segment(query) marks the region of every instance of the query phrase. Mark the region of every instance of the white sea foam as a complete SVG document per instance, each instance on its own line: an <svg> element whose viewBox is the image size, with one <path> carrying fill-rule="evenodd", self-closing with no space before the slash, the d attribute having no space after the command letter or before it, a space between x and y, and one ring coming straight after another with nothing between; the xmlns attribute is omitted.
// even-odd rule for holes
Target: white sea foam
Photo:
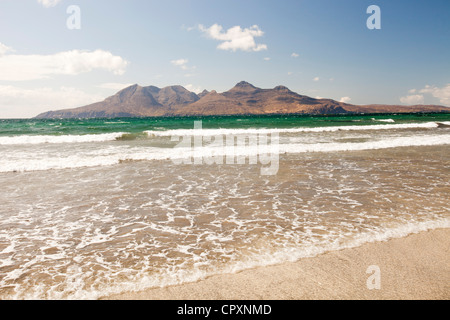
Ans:
<svg viewBox="0 0 450 320"><path fill-rule="evenodd" d="M15 157L12 153L7 155L0 162L0 172L25 171L40 171L54 169L63 169L87 167L106 166L117 164L122 161L178 160L176 159L223 157L230 155L246 157L277 153L282 154L286 153L329 152L370 150L403 147L445 145L450 143L450 133L430 136L414 136L393 138L356 143L339 143L335 142L306 144L301 143L273 145L208 147L192 148L157 148L147 147L133 148L117 146L83 153L80 149L76 154L60 157L51 155L40 158L34 157L25 157L19 152Z"/></svg>
<svg viewBox="0 0 450 320"><path fill-rule="evenodd" d="M231 274L254 268L275 265L288 262L295 262L305 258L315 257L323 253L359 247L368 243L382 242L393 239L405 237L409 235L441 228L450 228L450 219L439 219L423 222L412 222L395 226L391 228L382 228L354 235L353 240L343 241L332 241L325 239L308 243L296 243L286 246L275 251L261 251L247 256L228 264L206 270L201 268L202 263L198 263L188 269L182 268L168 268L153 275L122 267L121 274L128 276L126 281L118 281L113 272L109 275L110 279L109 285L100 288L84 287L84 281L90 278L93 274L83 272L81 268L71 267L65 276L64 291L58 290L57 286L49 288L35 286L32 291L28 291L23 295L19 292L15 299L42 299L43 294L48 299L63 299L92 300L110 295L143 290L151 288L164 287L195 282L214 275ZM21 275L25 270L17 269L16 273L11 273L10 277ZM189 248L180 247L181 251L187 252Z"/></svg>
<svg viewBox="0 0 450 320"><path fill-rule="evenodd" d="M380 122L391 123L395 123L395 120L391 119L381 119L371 118L372 121Z"/></svg>
<svg viewBox="0 0 450 320"><path fill-rule="evenodd" d="M445 228L450 228L450 219L441 219L431 220L423 222L413 222L402 224L392 228L382 228L368 232L361 233L352 236L352 239L345 242L339 241L328 241L325 239L321 244L317 243L305 244L305 246L294 246L296 247L287 246L283 249L281 249L274 253L261 254L246 261L241 261L232 267L228 272L238 272L245 269L257 267L277 264L285 262L293 262L303 258L312 257L319 255L325 252L342 250L343 249L349 249L361 246L367 243L380 242L386 241L392 239L405 237L409 235L436 229Z"/></svg>
<svg viewBox="0 0 450 320"><path fill-rule="evenodd" d="M427 129L438 128L438 124L435 122L428 122L424 123L393 124L345 126L316 127L312 128L285 128L287 129L279 128L273 129L267 128L259 129L255 128L245 129L185 129L161 131L144 131L150 136L207 136L222 135L255 134L287 133L318 132L354 131L379 130L408 129Z"/></svg>
<svg viewBox="0 0 450 320"><path fill-rule="evenodd" d="M326 152L349 151L374 150L379 149L384 149L402 147L428 146L443 145L450 144L450 134L445 135L433 136L420 136L402 137L356 143L326 143L304 144L292 144L280 146L280 152L293 153L316 152Z"/></svg>
<svg viewBox="0 0 450 320"><path fill-rule="evenodd" d="M48 144L55 144L78 143L100 142L109 141L113 141L123 136L126 133L120 132L115 133L98 134L90 135L62 135L58 136L44 135L28 135L0 137L0 145L25 145Z"/></svg>
<svg viewBox="0 0 450 320"><path fill-rule="evenodd" d="M128 124L131 122L118 121L114 121L116 122L103 122L106 124Z"/></svg>

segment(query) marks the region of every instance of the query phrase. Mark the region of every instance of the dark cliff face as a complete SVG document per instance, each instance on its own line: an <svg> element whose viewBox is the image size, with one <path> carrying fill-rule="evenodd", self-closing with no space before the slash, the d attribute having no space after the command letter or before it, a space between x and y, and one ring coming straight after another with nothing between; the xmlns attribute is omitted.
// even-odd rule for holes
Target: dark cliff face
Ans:
<svg viewBox="0 0 450 320"><path fill-rule="evenodd" d="M439 106L399 106L377 105L359 106L342 103L329 99L316 99L298 94L283 86L278 86L273 89L264 89L258 88L247 82L243 81L228 91L223 93L204 91L198 95L180 86L171 86L160 89L154 86L142 87L137 84L124 89L103 101L79 108L48 112L41 114L35 118L103 118L126 117L184 116L193 115L229 115L252 114L258 115L265 114L334 114L357 113L402 112L449 112L450 108Z"/></svg>

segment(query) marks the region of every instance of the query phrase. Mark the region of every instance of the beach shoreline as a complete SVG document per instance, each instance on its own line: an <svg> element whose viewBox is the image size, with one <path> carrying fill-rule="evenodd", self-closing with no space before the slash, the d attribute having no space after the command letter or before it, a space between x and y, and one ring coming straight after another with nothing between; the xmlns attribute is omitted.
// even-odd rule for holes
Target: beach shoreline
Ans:
<svg viewBox="0 0 450 320"><path fill-rule="evenodd" d="M250 269L233 274L216 275L194 283L189 283L161 288L153 288L140 292L131 292L108 296L100 299L123 300L382 300L386 299L399 300L450 300L450 228L432 230L382 242L367 243L359 247L329 252L310 258L304 258L296 262Z"/></svg>

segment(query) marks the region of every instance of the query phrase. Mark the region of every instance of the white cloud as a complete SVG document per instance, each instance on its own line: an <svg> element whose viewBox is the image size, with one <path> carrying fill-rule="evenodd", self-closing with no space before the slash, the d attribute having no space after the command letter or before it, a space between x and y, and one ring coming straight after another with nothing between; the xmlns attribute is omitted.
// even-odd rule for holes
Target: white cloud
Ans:
<svg viewBox="0 0 450 320"><path fill-rule="evenodd" d="M125 83L104 83L97 86L98 87L103 89L120 90L126 88L134 84L129 83L123 84Z"/></svg>
<svg viewBox="0 0 450 320"><path fill-rule="evenodd" d="M1 43L0 44L0 57L4 55L8 52L12 52L13 50L12 48L5 45Z"/></svg>
<svg viewBox="0 0 450 320"><path fill-rule="evenodd" d="M442 88L434 86L427 85L422 89L412 89L407 92L411 95L400 98L400 101L405 104L413 105L418 104L424 104L425 102L426 95L430 95L435 98L438 99L441 104L446 106L450 106L450 83L443 86Z"/></svg>
<svg viewBox="0 0 450 320"><path fill-rule="evenodd" d="M41 88L27 89L14 86L0 86L0 118L23 118L36 116L37 114L51 110L77 107L103 100L106 97L96 94L89 94L76 88L66 87L61 87L57 89L45 87Z"/></svg>
<svg viewBox="0 0 450 320"><path fill-rule="evenodd" d="M195 86L191 84L188 84L184 86L186 89L197 94L201 93L204 90L199 86Z"/></svg>
<svg viewBox="0 0 450 320"><path fill-rule="evenodd" d="M290 71L289 70L288 75L292 75L294 73Z"/></svg>
<svg viewBox="0 0 450 320"><path fill-rule="evenodd" d="M269 61L272 59L270 57L266 57L262 59L265 61Z"/></svg>
<svg viewBox="0 0 450 320"><path fill-rule="evenodd" d="M189 61L186 59L179 59L177 60L172 60L171 63L172 65L177 66L184 70L186 70L188 69L187 64Z"/></svg>
<svg viewBox="0 0 450 320"><path fill-rule="evenodd" d="M196 26L192 26L190 27L183 24L181 27L182 30L185 30L189 32L196 29L197 28Z"/></svg>
<svg viewBox="0 0 450 320"><path fill-rule="evenodd" d="M316 82L320 81L320 77L316 77L312 80Z"/></svg>
<svg viewBox="0 0 450 320"><path fill-rule="evenodd" d="M203 32L210 38L216 40L223 42L216 47L221 50L229 50L235 52L239 50L251 52L250 51L258 52L257 51L267 50L267 44L257 44L255 40L256 37L261 37L265 34L257 25L254 25L249 28L242 29L240 26L235 26L225 31L224 32L223 27L217 24L215 24L208 28L205 28L203 25L199 25L199 30Z"/></svg>
<svg viewBox="0 0 450 320"><path fill-rule="evenodd" d="M55 75L77 75L83 73L90 72L97 69L108 71L118 75L122 75L129 63L120 56L115 56L110 52L101 50L91 51L72 50L49 55L12 55L12 54L0 56L0 80L7 81L23 81L50 78Z"/></svg>
<svg viewBox="0 0 450 320"><path fill-rule="evenodd" d="M440 103L441 103L447 106L450 106L450 83L441 88L434 86L430 86L428 85L424 88L420 90L420 93L430 94L434 97L438 99L439 99Z"/></svg>
<svg viewBox="0 0 450 320"><path fill-rule="evenodd" d="M294 52L294 53L291 54L291 57L296 58L298 58L300 55L299 54Z"/></svg>
<svg viewBox="0 0 450 320"><path fill-rule="evenodd" d="M45 8L53 7L55 6L63 0L38 0L38 3L42 4Z"/></svg>
<svg viewBox="0 0 450 320"><path fill-rule="evenodd" d="M417 105L424 104L424 96L422 95L408 95L410 96L401 97L400 99L401 103L409 105Z"/></svg>
<svg viewBox="0 0 450 320"><path fill-rule="evenodd" d="M349 97L342 97L340 100L341 103L350 103L351 100L353 100Z"/></svg>

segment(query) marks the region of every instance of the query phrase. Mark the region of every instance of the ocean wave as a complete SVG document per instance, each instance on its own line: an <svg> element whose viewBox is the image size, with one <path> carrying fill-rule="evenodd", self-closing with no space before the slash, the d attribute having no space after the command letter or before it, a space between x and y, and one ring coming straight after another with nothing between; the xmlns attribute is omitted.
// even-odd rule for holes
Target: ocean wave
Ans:
<svg viewBox="0 0 450 320"><path fill-rule="evenodd" d="M248 134L260 134L283 133L322 132L353 131L382 130L409 129L429 129L438 128L439 124L435 122L427 122L425 123L391 124L369 125L337 126L305 128L273 128L275 129L266 128L256 129L258 128L240 129L184 129L176 130L158 131L154 130L144 131L150 136L203 136Z"/></svg>
<svg viewBox="0 0 450 320"><path fill-rule="evenodd" d="M392 124L368 125L338 126L305 128L260 128L238 129L227 129L223 128L217 129L191 129L161 130L150 130L136 133L120 132L97 134L75 135L32 135L6 136L0 137L0 145L26 145L49 144L84 143L114 141L127 141L145 139L156 137L189 136L208 136L231 135L281 134L284 133L288 134L303 133L315 133L345 131L360 131L383 130L414 129L422 129L445 128L450 126L450 122L428 122L424 123ZM383 120L376 120L381 121L390 122L389 119Z"/></svg>
<svg viewBox="0 0 450 320"><path fill-rule="evenodd" d="M402 137L356 143L326 143L306 144L286 145L285 152L290 153L317 152L326 152L349 151L357 151L368 150L385 149L403 147L407 147L430 146L450 144L450 134L445 135L427 136L420 136Z"/></svg>
<svg viewBox="0 0 450 320"><path fill-rule="evenodd" d="M391 119L378 119L372 118L373 121L381 122L390 123L395 123L395 120Z"/></svg>
<svg viewBox="0 0 450 320"><path fill-rule="evenodd" d="M160 161L196 158L210 159L230 156L237 157L246 157L271 154L292 154L314 152L333 152L356 151L384 149L403 147L411 147L445 145L450 144L450 134L440 134L442 135L401 137L355 143L347 142L314 143L308 144L302 143L254 145L239 145L233 146L215 145L192 148L186 147L166 148L117 146L86 152L79 150L74 154L61 157L57 157L51 154L40 158L33 156L24 157L22 152L14 156L13 151L0 161L0 172L12 172L41 171L55 169L68 169L86 167L109 166L131 161L148 161L155 160Z"/></svg>
<svg viewBox="0 0 450 320"><path fill-rule="evenodd" d="M116 133L95 134L85 135L61 135L57 136L53 135L28 135L14 136L0 137L0 145L25 145L48 144L55 144L78 143L103 142L108 141L113 141L119 139L128 133L118 132Z"/></svg>
<svg viewBox="0 0 450 320"><path fill-rule="evenodd" d="M439 122L437 123L439 128L450 128L450 123L449 121L445 121L443 122Z"/></svg>

